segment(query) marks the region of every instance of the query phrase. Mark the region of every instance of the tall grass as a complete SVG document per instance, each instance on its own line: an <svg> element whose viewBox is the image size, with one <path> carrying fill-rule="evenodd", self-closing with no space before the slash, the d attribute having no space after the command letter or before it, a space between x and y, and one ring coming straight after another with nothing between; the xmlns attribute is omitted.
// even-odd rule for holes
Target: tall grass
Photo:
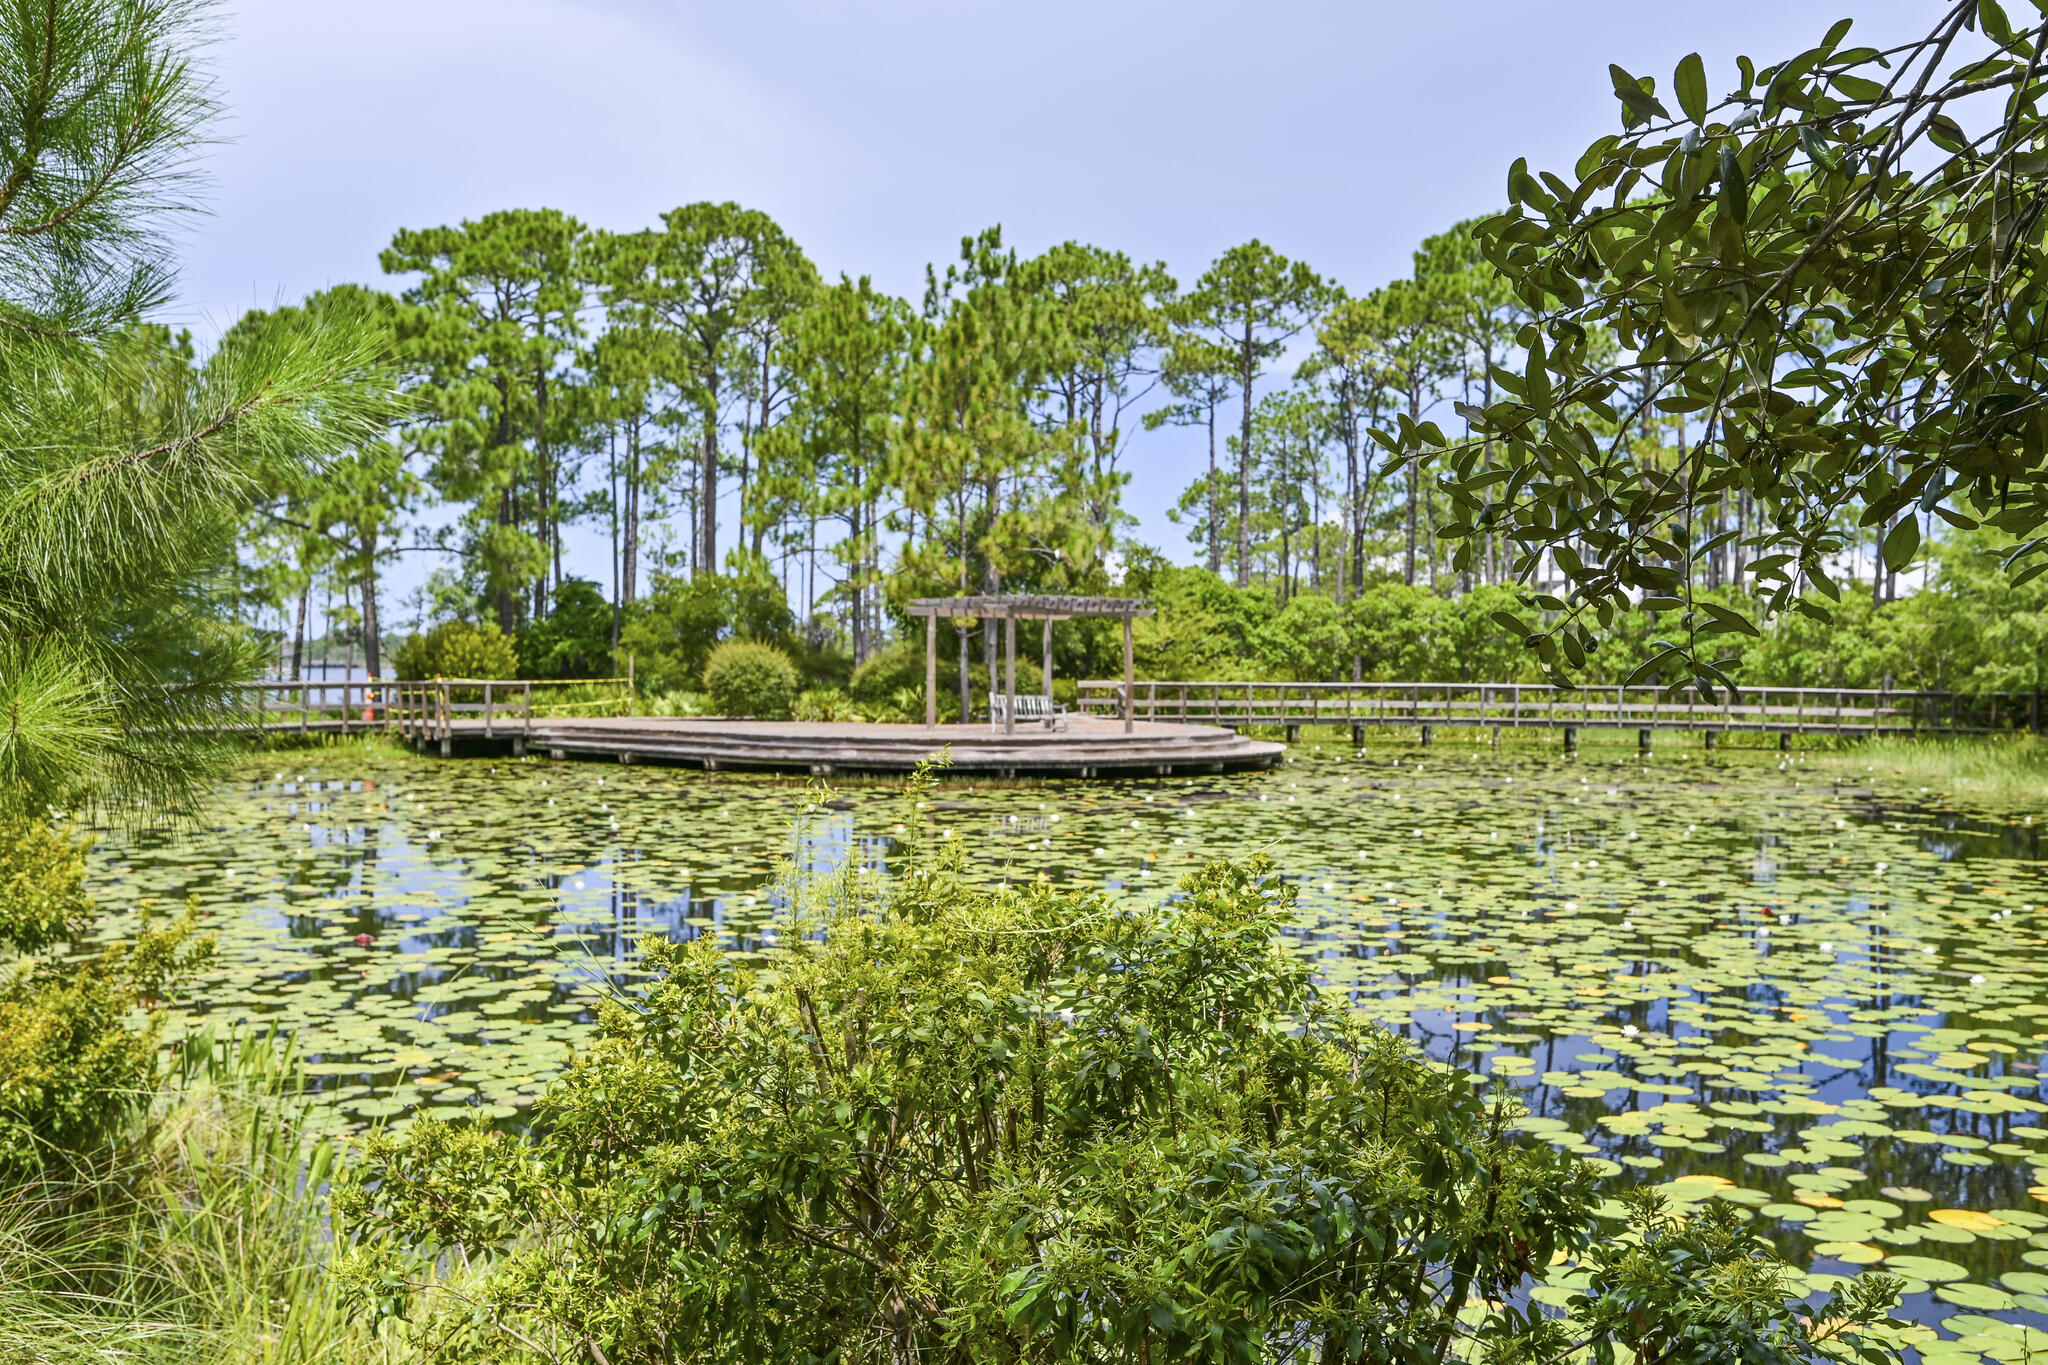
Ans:
<svg viewBox="0 0 2048 1365"><path fill-rule="evenodd" d="M1879 737L1834 753L1814 756L1814 762L1865 775L1876 786L1921 788L1957 804L2000 807L2031 814L2048 808L2048 740L2027 733L2007 736L1908 739Z"/></svg>
<svg viewBox="0 0 2048 1365"><path fill-rule="evenodd" d="M389 1359L368 1330L348 1323L324 1271L329 1243L322 1196L336 1148L309 1132L295 1058L271 1036L222 1041L203 1034L185 1043L164 1098L118 1148L0 1190L0 1360L38 1365L104 1365L111 1360L146 1365L364 1365Z"/></svg>

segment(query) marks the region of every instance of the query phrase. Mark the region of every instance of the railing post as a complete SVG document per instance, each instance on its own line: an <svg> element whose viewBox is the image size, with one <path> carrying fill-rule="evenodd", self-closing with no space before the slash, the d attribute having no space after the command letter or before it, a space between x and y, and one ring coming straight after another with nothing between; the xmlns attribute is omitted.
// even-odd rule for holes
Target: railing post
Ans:
<svg viewBox="0 0 2048 1365"><path fill-rule="evenodd" d="M493 685L492 681L485 681L483 694L484 711L483 715L485 737L489 739L494 737L493 712Z"/></svg>
<svg viewBox="0 0 2048 1365"><path fill-rule="evenodd" d="M439 683L438 705L439 709L439 749L442 757L452 757L452 686L445 680Z"/></svg>

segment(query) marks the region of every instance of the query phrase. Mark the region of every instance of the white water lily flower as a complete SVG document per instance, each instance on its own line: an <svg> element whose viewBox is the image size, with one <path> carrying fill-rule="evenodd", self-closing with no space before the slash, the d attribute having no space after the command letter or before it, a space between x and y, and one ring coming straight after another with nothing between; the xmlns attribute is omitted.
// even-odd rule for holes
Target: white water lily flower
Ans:
<svg viewBox="0 0 2048 1365"><path fill-rule="evenodd" d="M1831 942L1822 942L1819 946L1819 951L1826 953L1832 953L1835 945Z"/></svg>
<svg viewBox="0 0 2048 1365"><path fill-rule="evenodd" d="M1985 976L1981 974L1973 975L1969 978L1969 983L1973 985L1980 985L1985 984L1986 980Z"/></svg>
<svg viewBox="0 0 2048 1365"><path fill-rule="evenodd" d="M1569 901L1565 903L1563 908L1567 911L1577 911L1580 905L1574 901Z"/></svg>
<svg viewBox="0 0 2048 1365"><path fill-rule="evenodd" d="M1923 955L1933 955L1938 951L1933 945L1923 946L1920 950Z"/></svg>
<svg viewBox="0 0 2048 1365"><path fill-rule="evenodd" d="M1638 1036L1639 1032L1638 1026L1631 1024L1624 1024L1621 1030L1623 1036L1632 1038Z"/></svg>

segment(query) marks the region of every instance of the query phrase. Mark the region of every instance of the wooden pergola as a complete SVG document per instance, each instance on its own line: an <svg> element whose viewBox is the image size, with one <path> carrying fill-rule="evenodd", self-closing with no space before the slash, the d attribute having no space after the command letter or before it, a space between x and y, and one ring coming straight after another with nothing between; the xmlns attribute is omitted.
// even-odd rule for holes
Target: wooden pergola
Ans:
<svg viewBox="0 0 2048 1365"><path fill-rule="evenodd" d="M1052 694L1052 622L1080 618L1121 618L1123 625L1123 679L1122 714L1126 733L1133 729L1134 693L1133 619L1154 614L1143 599L1035 594L1000 594L912 600L908 614L926 618L926 727L937 727L937 621L942 617L953 619L1002 620L1005 624L1005 734L1014 733L1015 723L1017 620L1040 619L1043 623L1042 689L1048 700ZM963 720L970 714L969 699L962 697Z"/></svg>

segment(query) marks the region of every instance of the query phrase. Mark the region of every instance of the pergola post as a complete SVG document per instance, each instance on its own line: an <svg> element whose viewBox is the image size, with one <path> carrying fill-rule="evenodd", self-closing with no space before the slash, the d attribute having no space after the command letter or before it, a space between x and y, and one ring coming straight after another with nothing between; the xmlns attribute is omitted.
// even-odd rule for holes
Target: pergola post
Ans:
<svg viewBox="0 0 2048 1365"><path fill-rule="evenodd" d="M1122 616L1123 630L1123 711L1124 729L1127 734L1134 730L1134 672L1133 617L1127 612Z"/></svg>
<svg viewBox="0 0 2048 1365"><path fill-rule="evenodd" d="M1005 706L1004 729L1005 735L1013 734L1015 729L1016 673L1016 617L1013 609L1005 610Z"/></svg>
<svg viewBox="0 0 2048 1365"><path fill-rule="evenodd" d="M1044 697L1049 703L1053 696L1052 675L1052 630L1053 618L1048 614L1043 620L1042 675L1042 689Z"/></svg>
<svg viewBox="0 0 2048 1365"><path fill-rule="evenodd" d="M926 649L926 725L929 730L936 727L936 659L937 613L927 614Z"/></svg>

